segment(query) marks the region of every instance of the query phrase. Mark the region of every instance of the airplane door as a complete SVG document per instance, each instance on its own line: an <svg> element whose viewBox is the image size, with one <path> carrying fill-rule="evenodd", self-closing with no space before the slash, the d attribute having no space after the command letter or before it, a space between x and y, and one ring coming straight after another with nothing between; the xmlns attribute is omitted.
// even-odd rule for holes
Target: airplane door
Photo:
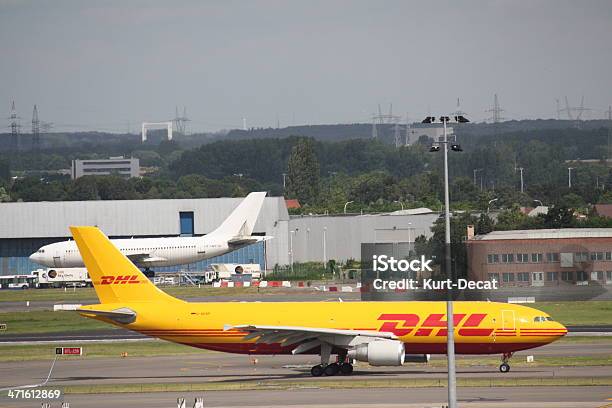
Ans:
<svg viewBox="0 0 612 408"><path fill-rule="evenodd" d="M60 251L58 250L53 253L53 263L54 267L62 267L61 256Z"/></svg>
<svg viewBox="0 0 612 408"><path fill-rule="evenodd" d="M544 277L543 273L545 272L532 272L532 286L544 286Z"/></svg>
<svg viewBox="0 0 612 408"><path fill-rule="evenodd" d="M515 315L513 310L502 310L502 329L507 330L515 330Z"/></svg>

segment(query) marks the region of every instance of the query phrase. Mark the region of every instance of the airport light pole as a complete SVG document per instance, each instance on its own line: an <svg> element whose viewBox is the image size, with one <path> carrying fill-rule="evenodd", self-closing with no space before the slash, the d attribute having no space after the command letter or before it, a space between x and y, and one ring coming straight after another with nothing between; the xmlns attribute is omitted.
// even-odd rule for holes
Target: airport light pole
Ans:
<svg viewBox="0 0 612 408"><path fill-rule="evenodd" d="M293 243L293 234L296 233L296 230L291 230L290 233L290 253L289 251L290 257L290 262L291 272L293 276L294 268L294 264Z"/></svg>
<svg viewBox="0 0 612 408"><path fill-rule="evenodd" d="M430 150L432 152L436 152L440 150L440 143L443 147L444 169L444 188L445 210L445 269L447 274L447 278L454 284L454 281L451 270L451 247L450 224L449 189L448 164L448 153L449 143L447 133L447 123L451 121L451 118L447 116L441 116L437 121L435 117L428 116L421 123L443 123L443 140L433 144ZM452 290L449 286L446 306L447 312L447 354L448 376L448 408L457 408L456 382L455 359L454 334L454 325L453 302ZM453 116L453 123L465 123L470 121L461 115ZM451 150L460 152L462 149L460 145L455 142L449 144Z"/></svg>
<svg viewBox="0 0 612 408"><path fill-rule="evenodd" d="M410 222L408 222L408 254L410 258L411 253L411 249L412 233L411 235L412 223Z"/></svg>
<svg viewBox="0 0 612 408"><path fill-rule="evenodd" d="M327 262L326 242L327 227L324 227L323 230L323 256L324 266L326 266Z"/></svg>
<svg viewBox="0 0 612 408"><path fill-rule="evenodd" d="M572 188L571 171L575 168L569 167L568 168L568 187L571 188Z"/></svg>
<svg viewBox="0 0 612 408"><path fill-rule="evenodd" d="M490 206L493 202L498 201L498 198L494 198L496 199L489 200L488 203L487 210L487 214L489 213L490 207Z"/></svg>
<svg viewBox="0 0 612 408"><path fill-rule="evenodd" d="M344 214L348 213L347 212L347 208L348 204L350 204L354 202L355 201L349 201L345 203L344 208Z"/></svg>
<svg viewBox="0 0 612 408"><path fill-rule="evenodd" d="M310 228L307 228L306 231L306 247L305 260L308 261L309 259L309 248L310 232Z"/></svg>
<svg viewBox="0 0 612 408"><path fill-rule="evenodd" d="M524 168L522 167L517 168L515 169L520 171L520 189L521 193L524 193L524 183L523 174Z"/></svg>
<svg viewBox="0 0 612 408"><path fill-rule="evenodd" d="M481 168L476 168L478 169L473 169L473 183L475 187L477 184L476 180L476 176L478 172L481 172L485 169ZM481 191L483 189L482 180L482 173L481 176L481 189L480 187Z"/></svg>

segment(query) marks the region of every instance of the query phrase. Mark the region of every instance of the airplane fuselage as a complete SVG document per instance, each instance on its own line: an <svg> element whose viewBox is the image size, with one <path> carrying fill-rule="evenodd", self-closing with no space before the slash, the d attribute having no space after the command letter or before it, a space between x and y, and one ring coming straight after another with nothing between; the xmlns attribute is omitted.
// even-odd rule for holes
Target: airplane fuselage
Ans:
<svg viewBox="0 0 612 408"><path fill-rule="evenodd" d="M230 248L227 243L217 239L209 239L205 236L202 237L177 237L155 238L113 239L112 243L125 255L129 257L136 256L140 254L148 254L142 258L145 262L135 258L134 263L141 267L161 267L185 264L196 262L225 254L238 248L235 247ZM31 256L32 260L47 267L68 268L84 266L82 258L74 241L67 241L47 245Z"/></svg>
<svg viewBox="0 0 612 408"><path fill-rule="evenodd" d="M128 324L118 324L109 319L97 317L97 319L151 336L195 347L219 351L250 354L290 354L295 345L278 343L268 344L243 339L248 333L226 327L247 324L310 327L362 331L387 332L395 334L405 345L406 353L415 354L446 354L446 302L270 302L234 303L194 303L182 302L169 307L158 307L154 304L107 304L108 310L125 307L135 311L138 317L135 322ZM546 314L535 309L519 305L493 302L454 302L455 347L458 354L490 354L509 353L541 346L557 340L568 332L564 326L551 320Z"/></svg>

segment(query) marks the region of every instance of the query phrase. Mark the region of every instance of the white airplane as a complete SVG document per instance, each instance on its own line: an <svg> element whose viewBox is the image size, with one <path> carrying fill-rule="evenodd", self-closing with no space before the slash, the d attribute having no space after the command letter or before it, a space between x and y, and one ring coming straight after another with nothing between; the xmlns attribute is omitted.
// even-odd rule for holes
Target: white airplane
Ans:
<svg viewBox="0 0 612 408"><path fill-rule="evenodd" d="M191 263L218 256L252 244L270 239L270 236L252 236L252 232L265 198L266 192L251 192L218 228L205 236L193 237L135 238L110 240L118 249L136 265L148 271L150 268L172 266ZM29 257L31 261L49 267L64 268L83 267L84 263L75 241L64 241L43 246Z"/></svg>

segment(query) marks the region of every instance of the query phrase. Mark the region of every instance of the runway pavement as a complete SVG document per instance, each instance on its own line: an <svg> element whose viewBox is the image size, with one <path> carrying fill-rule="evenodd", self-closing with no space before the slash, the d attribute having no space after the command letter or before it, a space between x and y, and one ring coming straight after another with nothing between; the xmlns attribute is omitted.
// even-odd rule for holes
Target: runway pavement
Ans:
<svg viewBox="0 0 612 408"><path fill-rule="evenodd" d="M177 406L177 398L181 397L186 399L186 406L191 407L196 397L203 398L205 407L248 407L252 408L267 407L317 408L321 407L382 408L391 408L402 407L406 408L441 407L445 405L447 391L443 388L402 389L398 387L384 389L358 389L350 390L304 389L240 391L219 391L192 393L173 393L85 394L65 395L64 400L70 403L70 408L94 408L107 407L130 408L173 408ZM501 388L459 387L458 392L459 408L592 408L608 406L612 393L609 387L591 386L593 387L517 387ZM20 408L29 408L41 406L30 402L17 402L1 406ZM57 402L53 406L60 406Z"/></svg>
<svg viewBox="0 0 612 408"><path fill-rule="evenodd" d="M310 367L318 363L318 356L258 356L255 360L252 356L203 351L192 354L176 356L129 357L121 358L121 345L117 344L117 358L62 357L55 366L51 382L58 385L80 385L134 383L197 383L213 381L228 382L255 382L265 380L296 380L311 381ZM468 360L469 364L458 368L458 376L468 378L510 378L595 377L612 376L610 366L578 367L536 367L515 367L507 374L498 373L496 365L483 365L477 356L458 356L458 361ZM337 377L340 382L351 378L368 379L446 379L446 367L421 364L407 364L402 367L372 367L366 364L357 364L353 377ZM0 365L0 388L36 383L48 373L51 361L42 361L5 362ZM552 344L538 349L516 354L512 361L525 361L525 355L534 355L536 363L541 356L558 356L561 361L565 356L610 355L610 346L606 344L581 344ZM433 356L432 360L443 360L445 356ZM83 352L88 353L86 344Z"/></svg>
<svg viewBox="0 0 612 408"><path fill-rule="evenodd" d="M49 386L70 386L137 384L181 384L214 382L230 385L238 383L256 387L265 387L266 381L283 382L300 381L301 387L289 390L225 391L192 393L118 394L72 395L65 396L72 408L115 407L175 407L177 396L190 397L188 407L193 405L193 398L204 395L206 407L243 406L247 407L282 406L318 408L326 406L343 407L441 407L447 394L444 388L394 389L319 389L316 381L347 382L358 380L392 381L400 379L427 379L444 381L447 375L445 368L419 364L407 364L402 367L372 367L365 364L358 364L354 375L313 379L309 373L310 366L317 363L318 356L259 356L256 361L250 356L203 351L189 355L139 358L121 358L119 343L116 358L61 357L56 364ZM542 408L599 407L606 405L606 398L612 398L612 389L608 387L589 386L579 387L538 387L513 387L459 388L460 407ZM533 382L560 377L609 377L612 373L609 366L583 367L513 367L510 373L500 374L495 366L480 365L477 356L458 356L458 360L469 359L473 366L458 368L458 379L533 378ZM48 374L50 361L9 362L0 364L0 388L37 383ZM536 362L540 356L547 356L610 355L609 344L593 343L554 343L541 348L516 354L513 360L524 360L527 354L535 355ZM28 402L8 405L0 400L0 407L39 407L40 403ZM433 356L434 362L445 356Z"/></svg>

